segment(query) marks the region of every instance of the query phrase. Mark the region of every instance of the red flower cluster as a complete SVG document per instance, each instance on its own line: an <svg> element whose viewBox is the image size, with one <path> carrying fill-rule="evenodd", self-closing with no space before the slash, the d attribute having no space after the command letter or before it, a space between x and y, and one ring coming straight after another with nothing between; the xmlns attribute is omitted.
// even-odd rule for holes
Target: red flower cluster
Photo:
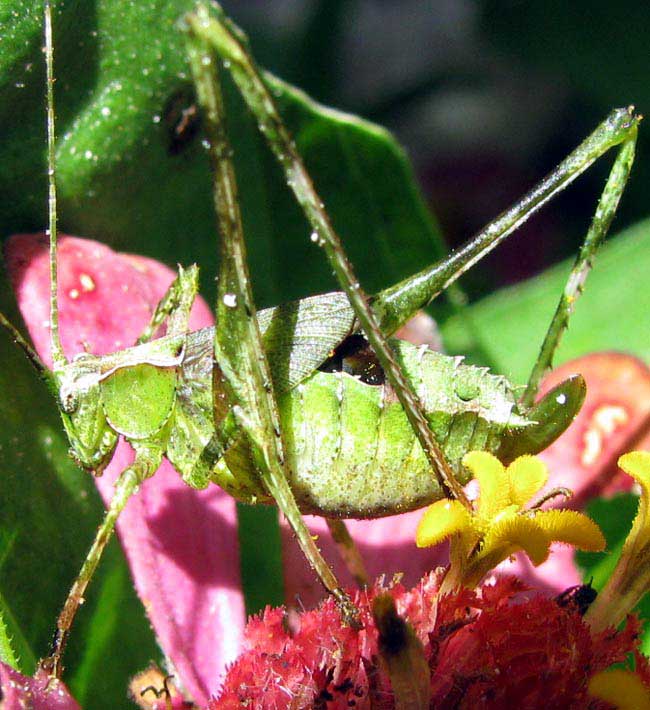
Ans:
<svg viewBox="0 0 650 710"><path fill-rule="evenodd" d="M225 710L244 707L271 709L288 708L395 708L395 701L386 667L379 650L379 635L372 616L372 600L387 591L394 599L399 615L408 622L419 639L431 674L431 708L605 708L604 704L589 698L586 685L592 674L624 659L636 646L638 623L631 617L621 633L610 629L593 636L581 615L580 605L570 595L558 601L533 593L513 578L504 578L473 591L463 590L438 599L440 575L432 572L410 591L397 584L387 589L379 584L356 597L365 627L358 632L342 625L335 603L328 598L319 609L300 614L297 629L290 629L291 621L282 608L267 608L261 616L250 619L245 634L245 650L229 671L219 697L210 702L209 710Z"/></svg>

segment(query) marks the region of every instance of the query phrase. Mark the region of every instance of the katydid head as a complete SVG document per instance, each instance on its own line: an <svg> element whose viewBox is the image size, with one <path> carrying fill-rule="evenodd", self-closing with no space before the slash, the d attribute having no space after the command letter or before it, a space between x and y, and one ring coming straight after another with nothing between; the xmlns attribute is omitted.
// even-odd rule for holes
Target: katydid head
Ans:
<svg viewBox="0 0 650 710"><path fill-rule="evenodd" d="M63 422L70 444L70 454L80 466L99 475L110 460L117 441L117 435L108 423L102 405L100 386L100 375L99 358L86 353L78 355L71 363L56 371L55 376L58 386L59 403Z"/></svg>

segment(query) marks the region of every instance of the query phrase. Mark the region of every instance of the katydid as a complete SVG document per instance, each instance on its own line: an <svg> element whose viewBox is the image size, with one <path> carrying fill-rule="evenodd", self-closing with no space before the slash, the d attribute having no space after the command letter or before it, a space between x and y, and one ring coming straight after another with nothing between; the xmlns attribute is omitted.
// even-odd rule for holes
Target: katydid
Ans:
<svg viewBox="0 0 650 710"><path fill-rule="evenodd" d="M638 120L632 108L617 109L543 181L464 246L443 261L370 298L364 294L271 96L276 79L260 72L249 53L242 35L217 7L200 7L183 21L214 177L214 193L221 243L216 327L188 333L189 311L198 289L196 266L180 272L136 346L104 357L82 354L67 362L58 335L51 20L46 2L50 235L52 371L47 370L33 349L1 313L0 319L55 391L73 455L82 467L99 475L110 460L119 435L125 437L137 453L134 463L121 474L109 509L58 620L54 648L42 665L56 677L62 672L62 653L76 612L121 510L142 481L153 474L165 455L190 487L201 488L215 482L242 502L275 502L290 522L303 549L328 591L337 597L347 622L356 623L355 611L306 529L300 513L318 513L329 519L372 518L415 509L448 494L464 500L462 486L469 475L459 462L468 449L486 449L505 461L544 449L567 428L583 402L585 387L580 375L570 378L533 405L541 377L548 367L597 249L606 235L632 166ZM386 338L611 148L617 146L617 156L523 397L502 377L462 363L459 359ZM229 69L313 228L312 239L324 249L343 291L315 296L257 313L251 295L235 180L217 71L219 60ZM152 340L158 326L167 321L167 336Z"/></svg>

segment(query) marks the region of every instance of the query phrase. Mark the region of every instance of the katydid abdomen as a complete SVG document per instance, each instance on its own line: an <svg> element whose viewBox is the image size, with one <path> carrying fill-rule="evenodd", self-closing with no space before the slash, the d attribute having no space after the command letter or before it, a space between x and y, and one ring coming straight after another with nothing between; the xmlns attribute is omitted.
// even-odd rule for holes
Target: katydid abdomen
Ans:
<svg viewBox="0 0 650 710"><path fill-rule="evenodd" d="M289 482L301 511L333 518L374 518L416 509L442 497L443 492L397 398L388 383L370 384L361 377L341 371L329 372L318 371L288 391L278 395ZM539 416L540 408L520 413L513 388L504 377L491 374L488 370L463 364L460 358L447 356L403 341L391 340L391 344L405 373L421 400L435 436L461 481L466 483L468 475L459 462L469 450L486 450L496 454L516 446L516 455L535 452L547 445L549 436L556 438L570 422L582 403L583 382L579 377L568 380L544 399L545 407L554 402L553 417ZM243 442L237 440L214 469L213 479L233 491L228 482L254 479L249 455ZM250 492L239 489L245 500ZM540 445L539 436L542 429L544 443ZM258 500L267 498L260 490Z"/></svg>

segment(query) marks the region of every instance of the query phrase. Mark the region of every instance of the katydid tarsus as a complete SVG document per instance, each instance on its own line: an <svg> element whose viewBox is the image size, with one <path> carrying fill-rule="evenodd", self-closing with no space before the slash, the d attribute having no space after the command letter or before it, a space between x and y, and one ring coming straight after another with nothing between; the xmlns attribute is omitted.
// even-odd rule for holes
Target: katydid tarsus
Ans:
<svg viewBox="0 0 650 710"><path fill-rule="evenodd" d="M571 377L533 405L542 375L547 369L595 254L610 225L632 166L638 119L631 108L614 110L594 133L537 186L460 249L441 262L370 298L363 293L316 191L275 106L271 93L276 80L257 69L242 35L216 6L198 8L183 24L214 175L214 193L221 243L216 327L187 333L189 310L197 291L197 269L182 270L153 316L151 325L134 347L101 358L85 353L68 362L59 343L56 292L56 214L51 21L46 3L46 53L48 69L48 114L52 371L47 370L29 344L1 313L0 319L55 391L74 457L85 468L99 475L110 459L119 435L125 436L136 452L135 462L119 477L112 502L58 620L54 647L42 665L56 677L61 674L63 649L75 614L121 510L142 481L153 474L165 455L188 485L199 488L214 482L244 502L275 502L291 524L304 551L328 591L337 597L347 622L356 623L355 610L317 548L301 518L301 512L318 513L332 520L354 517L371 518L415 509L448 494L464 500L462 486L468 475L459 462L468 449L487 449L505 461L544 449L570 424L585 397L582 377ZM518 400L516 391L505 379L447 356L386 338L610 149L619 149L589 229L523 396ZM257 313L251 295L237 195L218 76L219 61L227 67L264 134L312 228L311 239L324 249L343 291L316 296ZM152 341L158 325L167 321L167 336Z"/></svg>

